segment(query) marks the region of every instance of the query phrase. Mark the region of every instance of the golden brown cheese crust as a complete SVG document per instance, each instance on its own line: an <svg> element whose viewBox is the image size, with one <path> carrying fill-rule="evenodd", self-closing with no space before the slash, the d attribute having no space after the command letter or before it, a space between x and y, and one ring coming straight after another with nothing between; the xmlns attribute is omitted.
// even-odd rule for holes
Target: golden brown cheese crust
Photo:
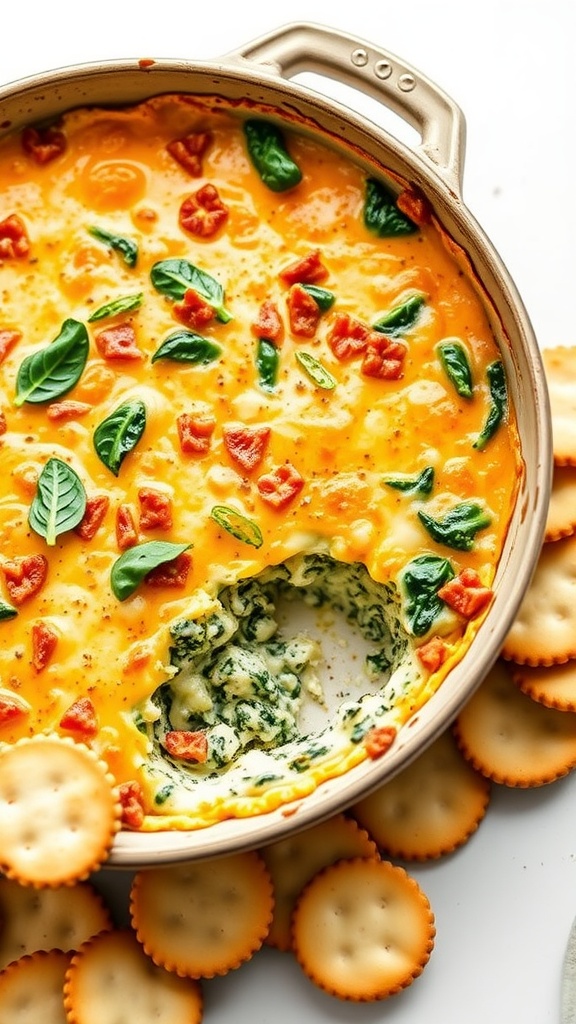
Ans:
<svg viewBox="0 0 576 1024"><path fill-rule="evenodd" d="M262 183L247 153L241 114L214 113L182 98L167 97L127 110L77 110L43 139L56 147L46 160L38 138L8 137L0 148L0 360L0 480L0 597L18 612L0 622L1 739L7 742L48 729L70 731L61 724L78 700L84 737L105 758L119 784L138 779L147 756L147 740L135 729L130 710L168 678L169 624L206 612L219 588L321 544L339 561L364 563L375 580L395 582L408 561L425 551L449 557L455 574L472 569L486 588L492 583L522 471L513 409L484 450L473 448L491 407L486 370L500 355L474 286L463 276L432 221L406 237L376 238L363 224L366 170L305 135L289 134L289 152L304 174L298 187L276 194ZM208 274L223 287L228 323L211 315L198 333L218 347L218 357L197 365L151 358L191 313L152 285L151 267L166 259L185 259ZM342 357L334 341L335 323L344 316L368 326L415 294L425 299L416 327L401 337L401 372L390 379L369 375L360 356ZM40 475L50 458L74 468L94 509L100 501L101 519L89 540L77 526L48 543L28 522ZM67 319L85 326L89 344L87 363L77 383L56 402L15 402L22 362L57 338ZM434 493L425 499L426 512L440 519L459 502L479 502L489 517L470 550L450 550L430 537L416 514L425 502L385 485L385 476L415 476L429 466L434 470ZM110 570L128 543L164 541L189 547L179 585L151 586L146 580L125 600L118 600L110 585ZM144 403L145 431L114 473L104 464L93 443L97 427L127 401ZM288 266L312 258L326 271L319 284L334 293L336 303L304 334L297 316L307 310L300 283L282 275ZM476 385L472 401L458 396L438 358L438 341L460 337L469 352ZM270 327L271 312L280 318L278 379L272 391L263 387L257 363L258 340ZM210 516L214 506L231 507L257 526L263 541L258 548L232 536ZM224 206L213 234L194 234L195 194L206 185L200 219ZM184 167L173 141L209 132L195 164ZM448 665L459 659L473 631L464 618L453 624ZM296 358L303 351L318 360L336 384L319 388ZM95 227L137 245L137 265L128 265L121 250L90 232ZM91 314L120 298L138 296L137 307L90 323ZM28 577L31 566L42 577L37 590L22 599L13 575ZM284 506L271 505L279 480L289 488L293 472L298 483ZM238 453L252 439L257 434L257 460L248 464ZM182 438L191 423L193 450Z"/></svg>

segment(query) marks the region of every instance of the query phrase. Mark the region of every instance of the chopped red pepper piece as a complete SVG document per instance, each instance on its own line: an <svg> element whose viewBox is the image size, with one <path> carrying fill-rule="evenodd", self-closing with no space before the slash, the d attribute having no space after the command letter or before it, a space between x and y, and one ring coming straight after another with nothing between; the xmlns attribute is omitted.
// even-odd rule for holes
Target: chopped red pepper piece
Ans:
<svg viewBox="0 0 576 1024"><path fill-rule="evenodd" d="M140 529L171 529L173 520L172 511L172 500L166 493L153 488L144 487L139 489L138 496L141 511L139 521Z"/></svg>
<svg viewBox="0 0 576 1024"><path fill-rule="evenodd" d="M98 733L98 722L94 705L89 697L82 697L77 700L69 707L60 720L59 725L61 728L75 733L80 737L85 740L93 738Z"/></svg>
<svg viewBox="0 0 576 1024"><path fill-rule="evenodd" d="M22 703L6 694L0 695L0 727L11 723L28 713Z"/></svg>
<svg viewBox="0 0 576 1024"><path fill-rule="evenodd" d="M177 418L177 426L181 451L186 454L206 454L210 448L211 438L214 432L216 423L215 417L210 414L198 414L182 413Z"/></svg>
<svg viewBox="0 0 576 1024"><path fill-rule="evenodd" d="M328 345L335 356L340 360L345 360L365 352L371 332L370 328L361 321L347 313L337 313L326 338Z"/></svg>
<svg viewBox="0 0 576 1024"><path fill-rule="evenodd" d="M76 534L83 540L92 540L101 526L106 515L111 501L107 495L101 494L92 496L87 498L85 510L83 518L75 529Z"/></svg>
<svg viewBox="0 0 576 1024"><path fill-rule="evenodd" d="M170 155L192 176L197 177L201 176L203 168L202 158L212 141L212 134L208 132L194 132L171 141L166 147Z"/></svg>
<svg viewBox="0 0 576 1024"><path fill-rule="evenodd" d="M12 214L0 222L0 259L5 258L19 258L26 257L29 253L30 249L30 245L24 222L18 214Z"/></svg>
<svg viewBox="0 0 576 1024"><path fill-rule="evenodd" d="M493 592L490 588L483 586L478 574L474 569L466 568L457 576L450 580L439 589L437 593L439 598L455 611L467 619L472 619L479 615L490 602L493 596Z"/></svg>
<svg viewBox="0 0 576 1024"><path fill-rule="evenodd" d="M261 305L259 311L258 316L252 325L252 331L257 338L270 341L278 345L283 340L284 328L283 323L277 305L271 300L265 300Z"/></svg>
<svg viewBox="0 0 576 1024"><path fill-rule="evenodd" d="M205 763L208 755L208 743L206 734L199 731L195 732L182 730L177 730L166 733L163 745L169 754L180 759L191 761L198 763Z"/></svg>
<svg viewBox="0 0 576 1024"><path fill-rule="evenodd" d="M189 553L183 552L175 558L160 565L152 570L145 576L144 581L147 584L154 587L166 587L181 588L186 585L187 578L192 565L192 557Z"/></svg>
<svg viewBox="0 0 576 1024"><path fill-rule="evenodd" d="M40 672L47 666L55 651L58 643L58 635L46 622L40 621L32 625L32 662L35 669Z"/></svg>
<svg viewBox="0 0 576 1024"><path fill-rule="evenodd" d="M407 350L406 344L398 339L394 339L375 331L371 331L368 336L367 345L360 371L366 376L389 380L397 380L403 376L403 368Z"/></svg>
<svg viewBox="0 0 576 1024"><path fill-rule="evenodd" d="M130 781L122 784L118 787L118 796L121 807L121 823L126 827L132 829L139 829L142 825L145 817L144 798L142 787L137 781Z"/></svg>
<svg viewBox="0 0 576 1024"><path fill-rule="evenodd" d="M214 317L214 308L200 296L198 292L193 289L187 289L183 297L182 302L174 303L173 310L174 316L182 323L196 330L199 330L206 326Z"/></svg>
<svg viewBox="0 0 576 1024"><path fill-rule="evenodd" d="M6 329L0 329L0 362L1 364L13 347L21 340L22 334L19 330Z"/></svg>
<svg viewBox="0 0 576 1024"><path fill-rule="evenodd" d="M53 126L40 129L30 126L23 130L21 138L23 151L34 159L37 164L42 165L50 162L65 152L66 148L66 138L63 132Z"/></svg>
<svg viewBox="0 0 576 1024"><path fill-rule="evenodd" d="M16 558L6 561L2 566L2 571L4 575L9 596L14 604L19 605L37 593L43 585L46 579L48 570L48 562L45 556L41 554L35 554Z"/></svg>
<svg viewBox="0 0 576 1024"><path fill-rule="evenodd" d="M287 300L288 311L291 331L297 336L310 338L315 335L322 313L317 303L302 285L297 283L291 286Z"/></svg>
<svg viewBox="0 0 576 1024"><path fill-rule="evenodd" d="M438 670L444 662L448 654L448 648L444 640L438 636L434 636L418 648L416 653L421 663L428 671L432 673Z"/></svg>
<svg viewBox="0 0 576 1024"><path fill-rule="evenodd" d="M135 330L131 324L123 323L106 328L95 335L95 342L99 353L106 360L116 360L120 359L137 360L144 358L144 354L137 344Z"/></svg>
<svg viewBox="0 0 576 1024"><path fill-rule="evenodd" d="M215 185L208 183L186 198L181 205L179 213L179 223L188 232L199 238L209 238L214 236L227 220L229 216L229 209L222 201Z"/></svg>
<svg viewBox="0 0 576 1024"><path fill-rule="evenodd" d="M312 251L302 258L288 265L285 269L281 271L279 276L284 283L291 285L298 283L313 284L323 281L329 276L329 272L321 261L320 250L317 249Z"/></svg>
<svg viewBox="0 0 576 1024"><path fill-rule="evenodd" d="M224 424L223 431L223 440L230 457L248 472L255 468L263 459L270 435L270 428L265 426L237 424Z"/></svg>
<svg viewBox="0 0 576 1024"><path fill-rule="evenodd" d="M60 402L54 402L47 406L46 412L48 419L55 421L73 419L83 416L91 410L92 406L88 403L72 400L64 400Z"/></svg>
<svg viewBox="0 0 576 1024"><path fill-rule="evenodd" d="M132 511L129 505L125 504L118 505L116 513L116 535L117 545L120 550L125 550L135 545L138 541L138 534Z"/></svg>
<svg viewBox="0 0 576 1024"><path fill-rule="evenodd" d="M268 504L278 510L283 508L291 502L299 493L304 485L304 480L298 471L289 462L281 465L269 473L260 477L257 482L257 487L261 498Z"/></svg>
<svg viewBox="0 0 576 1024"><path fill-rule="evenodd" d="M364 738L364 743L368 756L374 760L379 758L390 748L396 737L397 733L396 727L392 726L381 726L370 729Z"/></svg>

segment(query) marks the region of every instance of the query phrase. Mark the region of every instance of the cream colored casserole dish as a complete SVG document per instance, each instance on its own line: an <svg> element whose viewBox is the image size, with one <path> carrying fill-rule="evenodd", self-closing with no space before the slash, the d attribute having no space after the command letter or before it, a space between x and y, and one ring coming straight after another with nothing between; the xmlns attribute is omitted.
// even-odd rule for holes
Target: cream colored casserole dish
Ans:
<svg viewBox="0 0 576 1024"><path fill-rule="evenodd" d="M1 743L52 729L86 742L105 760L126 797L125 829L116 838L110 863L121 867L216 855L270 842L338 811L398 772L446 727L497 657L540 552L550 487L550 418L539 353L524 307L502 263L461 199L464 121L457 106L417 71L370 44L315 25L290 25L213 63L145 60L65 68L4 88L0 94L2 360L0 669ZM332 77L374 97L418 129L422 141L411 149L364 117L290 80L301 70ZM361 635L343 640L345 620Z"/></svg>

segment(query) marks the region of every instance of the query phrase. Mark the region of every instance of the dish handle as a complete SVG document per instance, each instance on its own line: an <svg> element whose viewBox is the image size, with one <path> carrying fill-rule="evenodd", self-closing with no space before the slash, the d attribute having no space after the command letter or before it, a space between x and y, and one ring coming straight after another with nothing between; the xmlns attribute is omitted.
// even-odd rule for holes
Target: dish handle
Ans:
<svg viewBox="0 0 576 1024"><path fill-rule="evenodd" d="M457 104L437 86L415 69L387 51L334 29L310 23L291 23L253 41L238 51L228 55L228 59L245 60L256 63L264 70L272 71L288 79L301 72L315 72L352 86L380 101L419 132L421 143L414 149L438 171L448 186L459 195L461 194L465 130L464 116Z"/></svg>

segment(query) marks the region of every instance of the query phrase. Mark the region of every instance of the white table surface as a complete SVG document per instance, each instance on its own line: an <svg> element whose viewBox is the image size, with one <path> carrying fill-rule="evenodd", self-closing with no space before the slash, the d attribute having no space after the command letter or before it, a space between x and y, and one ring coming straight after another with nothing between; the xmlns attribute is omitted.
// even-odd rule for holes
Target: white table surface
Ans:
<svg viewBox="0 0 576 1024"><path fill-rule="evenodd" d="M506 263L530 315L541 347L574 343L574 321L576 210L574 165L570 163L576 93L576 65L569 0L412 0L407 4L360 0L293 0L284 6L228 0L207 4L182 0L163 3L105 0L90 4L59 0L33 5L23 0L7 0L2 7L0 81L7 83L45 70L83 62L135 57L215 59L290 21L310 21L331 26L371 42L404 59L440 85L464 109L468 129L464 178L464 200ZM426 891L436 916L437 936L432 958L421 977L406 991L383 1003L356 1006L326 997L305 980L290 955L264 950L247 966L206 986L205 1024L290 1024L300 1019L312 1024L330 1021L354 1024L555 1024L559 1021L561 965L569 929L576 910L576 775L538 790L512 791L496 786L485 820L469 843L448 859L409 869ZM126 880L104 872L101 880L109 894ZM321 87L328 96L344 97L328 79ZM363 111L364 98L356 93L345 101Z"/></svg>

